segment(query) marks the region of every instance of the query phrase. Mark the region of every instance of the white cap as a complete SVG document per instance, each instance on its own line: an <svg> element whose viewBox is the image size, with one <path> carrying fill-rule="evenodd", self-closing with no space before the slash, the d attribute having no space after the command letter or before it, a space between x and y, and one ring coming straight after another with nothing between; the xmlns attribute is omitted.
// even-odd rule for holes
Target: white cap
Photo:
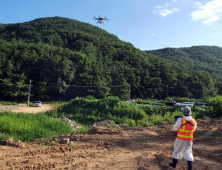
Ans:
<svg viewBox="0 0 222 170"><path fill-rule="evenodd" d="M192 114L191 109L189 106L186 106L181 109L181 110L184 115L191 115Z"/></svg>

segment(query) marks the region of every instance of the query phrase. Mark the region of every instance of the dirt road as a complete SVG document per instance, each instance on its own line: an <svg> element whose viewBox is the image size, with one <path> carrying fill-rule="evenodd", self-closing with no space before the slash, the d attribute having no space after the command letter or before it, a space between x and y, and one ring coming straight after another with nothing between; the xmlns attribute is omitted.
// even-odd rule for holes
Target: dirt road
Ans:
<svg viewBox="0 0 222 170"><path fill-rule="evenodd" d="M36 113L43 112L53 109L53 106L49 104L44 104L40 107L28 107L24 104L21 104L17 105L4 105L6 106L0 105L0 112L3 111L11 111L17 113L21 112L26 113Z"/></svg>
<svg viewBox="0 0 222 170"><path fill-rule="evenodd" d="M82 170L170 170L168 163L172 158L173 144L175 139L176 133L172 131L172 124L165 122L160 122L163 123L155 127L139 128L128 128L120 130L110 129L102 127L98 127L91 130L86 134L75 136L68 136L58 137L58 139L65 139L67 144L60 144L56 142L49 145L37 145L33 143L24 143L22 142L14 146L10 146L0 145L0 169L3 170L26 170L52 169L57 170L71 169ZM222 121L203 120L198 122L198 128L195 135L193 150L195 160L193 164L193 170L222 170ZM177 169L183 170L187 170L187 163L184 159L178 161Z"/></svg>

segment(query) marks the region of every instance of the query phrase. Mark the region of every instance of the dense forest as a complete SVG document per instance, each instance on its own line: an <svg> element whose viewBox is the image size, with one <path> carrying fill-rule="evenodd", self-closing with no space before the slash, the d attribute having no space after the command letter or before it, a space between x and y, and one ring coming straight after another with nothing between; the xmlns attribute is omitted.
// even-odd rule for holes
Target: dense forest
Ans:
<svg viewBox="0 0 222 170"><path fill-rule="evenodd" d="M161 53L155 53L145 52L135 48L132 44L122 41L116 36L109 33L95 26L71 19L59 17L49 17L47 18L40 18L29 22L12 24L0 24L0 100L11 101L26 101L30 88L32 101L37 100L47 101L58 100L68 100L77 97L84 97L88 95L92 95L96 98L101 98L109 96L117 96L122 99L126 100L130 98L152 98L163 99L169 97L191 97L200 98L204 96L213 96L222 92L218 90L221 86L221 80L218 78L221 74L221 56L217 50L218 56L213 55L212 65L205 67L204 62L200 65L186 55L181 55L186 60L191 60L193 65L175 60L175 58L163 58ZM207 57L207 52L204 50L200 53ZM200 58L199 53L197 57L193 49L193 56Z"/></svg>
<svg viewBox="0 0 222 170"><path fill-rule="evenodd" d="M175 61L184 65L190 69L193 70L200 70L208 72L212 75L215 80L216 78L216 84L218 88L220 94L222 94L222 47L212 46L191 46L193 47L173 48L164 48L164 49L145 51L148 53L150 53L158 56L162 58L169 59L173 61Z"/></svg>

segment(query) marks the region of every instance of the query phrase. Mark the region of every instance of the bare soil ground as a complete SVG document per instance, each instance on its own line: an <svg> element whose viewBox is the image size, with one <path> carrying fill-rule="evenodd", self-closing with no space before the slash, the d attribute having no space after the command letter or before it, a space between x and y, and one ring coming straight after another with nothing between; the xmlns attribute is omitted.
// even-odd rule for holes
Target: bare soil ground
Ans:
<svg viewBox="0 0 222 170"><path fill-rule="evenodd" d="M4 105L6 106L0 105L0 112L3 111L10 111L18 113L20 112L27 113L36 113L43 112L53 109L53 106L49 104L44 104L40 107L28 107L24 104L21 104L17 105Z"/></svg>
<svg viewBox="0 0 222 170"><path fill-rule="evenodd" d="M46 169L63 170L67 169L88 170L168 170L172 169L168 166L168 162L172 160L172 154L174 141L176 136L176 132L172 131L172 123L162 122L159 125L145 128L128 128L119 130L102 127L97 127L92 129L86 134L69 136L71 135L57 137L50 145L38 145L33 142L28 143L22 142L18 142L13 145L8 145L0 144L0 170L33 170ZM198 122L198 128L195 133L193 145L193 151L194 157L193 170L222 170L222 120L202 120ZM187 161L183 159L178 161L176 169L185 170L187 169ZM59 143L62 139L68 141L64 144Z"/></svg>

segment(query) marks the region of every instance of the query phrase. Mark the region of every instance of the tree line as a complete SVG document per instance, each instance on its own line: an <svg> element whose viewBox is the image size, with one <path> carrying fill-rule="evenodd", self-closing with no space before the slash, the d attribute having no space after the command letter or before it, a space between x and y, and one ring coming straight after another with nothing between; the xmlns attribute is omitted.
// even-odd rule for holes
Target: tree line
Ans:
<svg viewBox="0 0 222 170"><path fill-rule="evenodd" d="M83 97L88 95L92 95L96 98L103 98L109 96L117 96L122 99L135 98L152 98L163 99L170 96L191 97L200 98L204 95L213 96L218 94L218 79L205 69L190 69L189 66L145 52L135 48L132 44L119 40L117 36L111 34L97 27L71 19L59 17L51 17L47 18L40 18L29 22L13 24L0 24L0 100L13 101L26 101L28 94L28 86L31 79L31 99L45 101L50 100L69 100L78 96Z"/></svg>
<svg viewBox="0 0 222 170"><path fill-rule="evenodd" d="M164 48L164 49L145 51L148 53L150 53L158 56L162 58L169 59L185 65L190 69L193 70L200 70L204 71L209 72L216 81L215 83L219 94L222 94L222 47L212 46L191 46L193 47L173 48Z"/></svg>

